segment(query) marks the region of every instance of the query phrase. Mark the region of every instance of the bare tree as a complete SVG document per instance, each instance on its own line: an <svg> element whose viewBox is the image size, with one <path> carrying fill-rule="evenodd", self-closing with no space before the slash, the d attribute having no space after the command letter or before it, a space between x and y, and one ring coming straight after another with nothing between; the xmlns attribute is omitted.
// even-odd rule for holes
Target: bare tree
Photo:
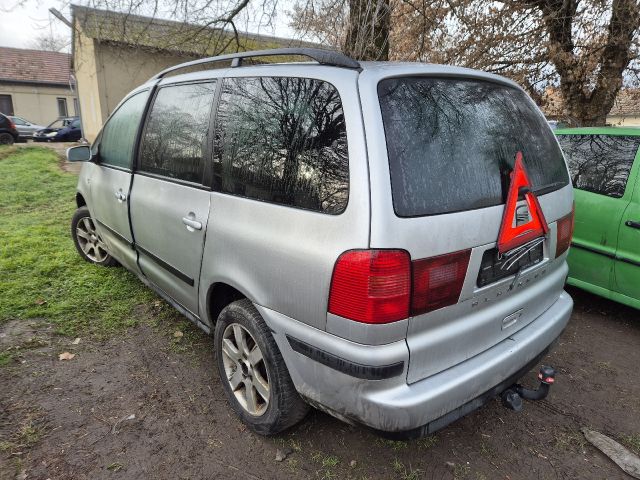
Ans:
<svg viewBox="0 0 640 480"><path fill-rule="evenodd" d="M603 124L624 81L630 84L638 83L640 40L640 8L638 0L390 0L390 59L415 60L466 66L506 75L524 86L539 104L545 102L544 92L547 87L557 87L561 95L566 118L573 124L584 125ZM342 0L307 0L294 10L293 27L323 37L322 30L331 27L333 37L346 37L349 6ZM325 17L341 19L337 25L330 25ZM344 13L336 14L340 7Z"/></svg>
<svg viewBox="0 0 640 480"><path fill-rule="evenodd" d="M91 8L113 12L110 18L103 16L84 27L99 31L102 37L133 45L152 46L159 49L179 51L183 50L193 54L214 55L224 52L245 50L253 48L260 43L250 35L243 35L241 30L247 30L249 24L258 28L272 26L277 13L278 0L153 0L149 1L129 0L86 0L83 4Z"/></svg>
<svg viewBox="0 0 640 480"><path fill-rule="evenodd" d="M29 44L29 48L37 50L42 50L49 51L60 52L64 50L68 47L70 43L70 39L61 36L57 36L50 34L47 34L38 36Z"/></svg>
<svg viewBox="0 0 640 480"><path fill-rule="evenodd" d="M315 39L341 50L345 53L357 59L364 60L387 60L389 56L389 42L392 10L390 0L308 0L304 3L298 2L294 8L292 18L292 26L298 31Z"/></svg>

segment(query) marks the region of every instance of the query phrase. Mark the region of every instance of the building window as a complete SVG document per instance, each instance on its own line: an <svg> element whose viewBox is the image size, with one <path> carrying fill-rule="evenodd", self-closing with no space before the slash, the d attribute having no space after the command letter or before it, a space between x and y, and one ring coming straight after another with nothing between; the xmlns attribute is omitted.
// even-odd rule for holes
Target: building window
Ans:
<svg viewBox="0 0 640 480"><path fill-rule="evenodd" d="M5 95L0 95L0 113L13 116L14 114L12 99L11 95Z"/></svg>
<svg viewBox="0 0 640 480"><path fill-rule="evenodd" d="M59 117L68 117L67 102L66 98L57 98L58 111Z"/></svg>
<svg viewBox="0 0 640 480"><path fill-rule="evenodd" d="M81 115L80 114L78 100L77 98L73 98L74 111L74 115L77 116Z"/></svg>

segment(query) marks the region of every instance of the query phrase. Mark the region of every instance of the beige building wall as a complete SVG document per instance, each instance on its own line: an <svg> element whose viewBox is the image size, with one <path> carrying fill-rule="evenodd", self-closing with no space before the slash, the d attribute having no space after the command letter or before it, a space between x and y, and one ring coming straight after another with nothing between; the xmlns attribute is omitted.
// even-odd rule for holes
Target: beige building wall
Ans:
<svg viewBox="0 0 640 480"><path fill-rule="evenodd" d="M75 32L74 56L73 62L80 104L84 137L91 141L95 139L105 121L121 101L131 90L144 83L155 74L167 67L193 59L194 57L177 55L165 52L152 51L141 47L135 48L120 44L100 42L86 36L81 29Z"/></svg>
<svg viewBox="0 0 640 480"><path fill-rule="evenodd" d="M46 126L55 120L59 117L57 98L66 98L67 112L70 117L79 114L75 110L74 100L75 96L70 88L45 86L35 86L20 84L16 84L0 83L0 95L10 95L12 99L14 114L34 123Z"/></svg>
<svg viewBox="0 0 640 480"><path fill-rule="evenodd" d="M196 57L190 56L173 54L165 51L158 51L147 49L143 47L133 47L117 44L102 43L97 50L98 68L100 75L100 87L104 94L105 118L109 116L120 102L129 92L147 81L154 75L168 67L192 60Z"/></svg>
<svg viewBox="0 0 640 480"><path fill-rule="evenodd" d="M101 127L103 118L100 91L98 84L98 77L95 48L95 41L83 34L81 30L77 30L76 34L74 35L75 43L73 47L73 61L74 75L76 79L77 88L82 120L83 136L90 141L94 140ZM76 28L81 28L76 23Z"/></svg>
<svg viewBox="0 0 640 480"><path fill-rule="evenodd" d="M640 116L608 116L606 120L608 124L615 126L626 126L624 127L633 126L640 126Z"/></svg>

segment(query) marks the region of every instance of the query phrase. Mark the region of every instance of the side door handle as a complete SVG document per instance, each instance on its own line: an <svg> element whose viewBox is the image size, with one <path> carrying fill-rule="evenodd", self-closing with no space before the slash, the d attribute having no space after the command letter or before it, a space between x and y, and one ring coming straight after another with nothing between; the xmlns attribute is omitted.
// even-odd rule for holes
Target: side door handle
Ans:
<svg viewBox="0 0 640 480"><path fill-rule="evenodd" d="M126 194L123 193L122 189L120 189L115 192L115 196L118 201L122 203L123 202L125 202L127 198Z"/></svg>
<svg viewBox="0 0 640 480"><path fill-rule="evenodd" d="M190 213L189 216L185 217L182 218L182 222L187 226L187 230L191 231L200 230L202 229L202 223L200 222L195 220L195 215L192 213Z"/></svg>
<svg viewBox="0 0 640 480"><path fill-rule="evenodd" d="M626 226L637 229L640 229L640 222L629 220L628 219L625 223Z"/></svg>

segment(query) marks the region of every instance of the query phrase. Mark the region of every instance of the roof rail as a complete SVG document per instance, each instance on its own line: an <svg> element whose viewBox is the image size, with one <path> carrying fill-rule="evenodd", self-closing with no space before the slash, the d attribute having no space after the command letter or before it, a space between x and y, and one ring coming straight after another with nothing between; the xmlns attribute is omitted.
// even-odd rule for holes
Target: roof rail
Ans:
<svg viewBox="0 0 640 480"><path fill-rule="evenodd" d="M314 48L280 48L276 49L242 52L218 56L199 59L174 66L166 69L153 76L151 80L163 78L167 74L177 70L208 63L231 60L231 67L233 68L242 66L242 60L246 58L288 55L305 56L323 65L333 66L352 69L361 69L360 64L355 60L341 53L333 51Z"/></svg>

